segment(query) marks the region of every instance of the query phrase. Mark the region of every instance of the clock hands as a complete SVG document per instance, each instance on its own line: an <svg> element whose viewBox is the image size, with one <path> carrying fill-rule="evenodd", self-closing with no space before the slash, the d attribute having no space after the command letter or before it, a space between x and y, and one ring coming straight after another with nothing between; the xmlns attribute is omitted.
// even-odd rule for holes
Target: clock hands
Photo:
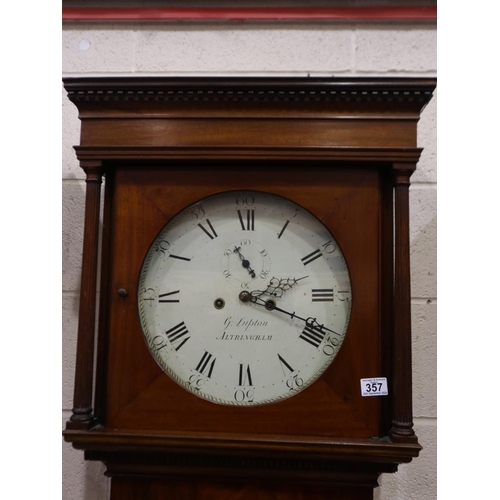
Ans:
<svg viewBox="0 0 500 500"><path fill-rule="evenodd" d="M235 247L234 252L238 254L242 262L242 266L247 269L252 278L256 277L255 271L250 267L250 262L247 260L245 258L240 251L240 247Z"/></svg>
<svg viewBox="0 0 500 500"><path fill-rule="evenodd" d="M290 312L283 309L277 306L275 302L271 299L265 300L257 296L252 296L247 292L240 292L240 300L245 301L243 302L249 301L264 308L269 311L278 311L289 316L292 319L297 319L303 321L309 329L315 330L324 334L328 332L338 335L338 333L332 330L317 322L316 318L308 317L309 318L304 318L298 315L294 312ZM250 295L250 299L244 299Z"/></svg>
<svg viewBox="0 0 500 500"><path fill-rule="evenodd" d="M273 277L267 287L265 291L255 290L249 293L253 297L260 297L263 295L269 295L273 297L281 298L285 292L291 289L299 281L303 279L308 278L308 276L304 276L300 278L284 278L280 279Z"/></svg>

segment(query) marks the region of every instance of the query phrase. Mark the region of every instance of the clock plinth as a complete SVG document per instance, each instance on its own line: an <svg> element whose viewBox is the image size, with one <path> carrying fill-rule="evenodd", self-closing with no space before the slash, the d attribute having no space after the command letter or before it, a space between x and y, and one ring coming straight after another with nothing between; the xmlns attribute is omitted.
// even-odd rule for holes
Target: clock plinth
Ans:
<svg viewBox="0 0 500 500"><path fill-rule="evenodd" d="M379 474L396 472L398 465L418 456L421 447L413 430L412 403L408 186L422 150L416 147L416 123L436 84L433 79L69 78L64 81L69 97L78 108L82 124L80 145L75 148L87 180L82 279L73 413L63 437L85 453L85 459L103 461L112 480L112 498L218 498L223 492L229 498L372 498ZM387 378L388 396L362 397L360 379ZM98 247L101 177L105 178L103 235ZM306 376L313 360L336 353L332 362ZM142 283L141 270L150 257L157 262L152 276ZM251 193L265 193L283 201L267 205ZM302 209L321 224L316 227L297 216ZM234 193L221 205L210 205L206 200ZM348 270L349 281L340 279L341 259ZM100 283L99 314L96 333L97 279ZM241 291L250 293L250 301L241 300ZM338 319L349 309L348 322ZM101 250L100 276L96 261Z"/></svg>

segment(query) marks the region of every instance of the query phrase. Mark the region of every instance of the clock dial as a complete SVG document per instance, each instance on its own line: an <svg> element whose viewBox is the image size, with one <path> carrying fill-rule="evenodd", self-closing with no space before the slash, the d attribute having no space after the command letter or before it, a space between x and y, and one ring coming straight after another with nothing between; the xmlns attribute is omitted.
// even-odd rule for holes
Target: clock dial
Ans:
<svg viewBox="0 0 500 500"><path fill-rule="evenodd" d="M332 362L340 348L348 327L351 305L351 287L346 262L337 241L324 225L307 210L281 196L253 191L237 191L209 196L188 207L171 219L158 235L148 251L140 273L138 303L142 329L150 351L163 370L183 387L197 396L219 404L234 405L255 405L269 403L293 396L315 381Z"/></svg>

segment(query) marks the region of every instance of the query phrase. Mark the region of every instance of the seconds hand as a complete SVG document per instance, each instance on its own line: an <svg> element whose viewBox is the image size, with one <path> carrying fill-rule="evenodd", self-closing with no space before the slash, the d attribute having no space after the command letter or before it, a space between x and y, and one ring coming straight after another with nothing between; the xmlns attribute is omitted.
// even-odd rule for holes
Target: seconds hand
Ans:
<svg viewBox="0 0 500 500"><path fill-rule="evenodd" d="M247 269L252 278L256 277L254 270L250 267L250 262L244 258L245 257L241 254L240 249L242 247L235 247L234 252L238 254L242 262L242 266Z"/></svg>

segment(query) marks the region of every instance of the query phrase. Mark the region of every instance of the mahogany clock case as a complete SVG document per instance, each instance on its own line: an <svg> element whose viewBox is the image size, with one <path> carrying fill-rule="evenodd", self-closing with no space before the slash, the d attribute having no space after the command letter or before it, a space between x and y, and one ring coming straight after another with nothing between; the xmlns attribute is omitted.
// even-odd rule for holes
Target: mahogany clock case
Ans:
<svg viewBox="0 0 500 500"><path fill-rule="evenodd" d="M74 147L87 181L81 292L73 414L64 433L65 439L84 451L87 459L103 460L111 477L213 474L272 479L293 476L302 480L373 487L380 472L394 472L399 464L411 461L421 449L413 429L412 408L408 187L422 150L416 147L416 129L421 111L433 95L435 79L389 78L139 78L70 78L63 80L69 97L78 108L82 126L80 145ZM153 240L168 221L188 205L217 192L255 190L282 195L313 213L333 234L344 254L351 280L352 302L350 322L343 345L330 367L308 388L280 402L251 407L228 406L211 403L186 391L161 370L149 352L141 330L137 305L138 281L142 263ZM390 395L383 397L361 397L360 378L387 377ZM100 239L101 178L105 177L104 217ZM249 457L258 465L247 466ZM98 327L95 331L98 304Z"/></svg>

